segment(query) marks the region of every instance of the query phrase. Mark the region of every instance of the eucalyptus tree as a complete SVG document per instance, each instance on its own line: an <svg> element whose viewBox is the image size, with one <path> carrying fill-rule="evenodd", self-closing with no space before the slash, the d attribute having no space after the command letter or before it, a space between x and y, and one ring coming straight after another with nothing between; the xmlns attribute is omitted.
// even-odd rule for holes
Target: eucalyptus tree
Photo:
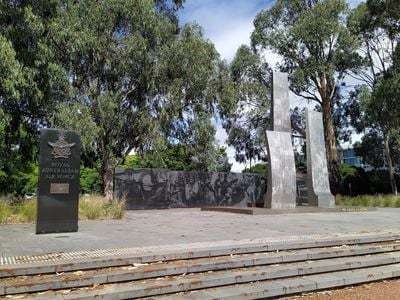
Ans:
<svg viewBox="0 0 400 300"><path fill-rule="evenodd" d="M361 81L371 89L375 86L378 80L390 72L393 64L397 44L400 38L400 25L398 25L398 20L394 21L390 16L392 12L400 11L400 4L396 1L382 1L370 0L366 3L362 3L351 11L347 22L349 29L360 39L360 46L358 49L363 58L364 67L348 74ZM390 2L394 5L388 6L384 5L384 3L390 4Z"/></svg>
<svg viewBox="0 0 400 300"><path fill-rule="evenodd" d="M397 195L398 191L394 174L393 151L394 150L390 145L390 141L394 138L398 139L400 131L400 111L399 107L400 83L400 72L394 72L393 74L379 80L375 85L372 91L364 89L360 97L361 99L361 106L363 114L363 119L370 129L371 130L377 130L381 133L384 149L386 165L388 169L391 187L393 194Z"/></svg>
<svg viewBox="0 0 400 300"><path fill-rule="evenodd" d="M228 136L227 143L235 148L235 157L237 161L244 163L249 161L251 166L252 160L261 159L265 159L266 155L265 138L265 132L269 123L270 97L270 70L269 65L262 61L261 57L246 45L242 45L238 49L233 60L230 65L222 69L221 73L224 90L219 91L220 101L219 109L223 122L223 126L227 132Z"/></svg>
<svg viewBox="0 0 400 300"><path fill-rule="evenodd" d="M350 75L361 81L364 87L359 89L358 98L361 107L359 116L355 116L355 120L359 121L364 125L360 127L364 131L378 131L382 137L385 155L385 160L389 173L392 192L397 195L397 188L394 174L394 170L392 154L393 150L390 146L389 140L398 135L400 128L400 108L398 97L400 90L400 69L398 66L400 49L398 45L400 38L400 27L399 23L400 9L400 4L396 1L369 0L365 3L362 3L351 12L348 21L348 27L357 35L361 42L361 46L358 51L363 55L364 61L364 67Z"/></svg>
<svg viewBox="0 0 400 300"><path fill-rule="evenodd" d="M1 192L14 192L15 184L19 172L36 159L38 134L38 129L46 123L46 116L57 101L63 97L63 92L67 83L65 73L55 58L54 52L49 45L49 27L58 12L59 1L30 0L22 1L0 0L0 109L2 113L0 141L1 145L0 164L3 175L3 183L0 187Z"/></svg>
<svg viewBox="0 0 400 300"><path fill-rule="evenodd" d="M83 136L84 152L87 161L98 169L103 178L105 196L112 198L113 169L119 163L133 150L140 153L154 149L159 141L166 138L174 142L187 142L191 125L201 113L212 114L214 97L207 85L215 75L218 55L211 43L203 38L201 30L198 25L186 25L182 30L178 27L176 11L183 1L176 1L128 0L96 1L82 0L68 2L60 7L61 13L50 29L53 35L53 47L60 49L59 58L67 72L71 87L69 96L63 103L59 104L52 119L54 123L66 128L80 130Z"/></svg>
<svg viewBox="0 0 400 300"><path fill-rule="evenodd" d="M63 96L62 90L65 77L63 70L56 60L54 51L49 45L50 36L49 27L57 14L59 1L14 1L0 0L0 31L2 51L8 51L8 54L1 63L7 64L14 70L12 73L2 72L0 76L14 86L14 91L1 91L1 106L5 113L9 114L11 118L7 131L11 134L18 131L18 127L23 127L28 133L36 136L38 127L45 122L45 117L53 103ZM18 135L13 141L18 140Z"/></svg>
<svg viewBox="0 0 400 300"><path fill-rule="evenodd" d="M271 50L279 55L283 60L280 66L281 70L289 73L290 85L291 90L297 95L313 102L320 106L323 114L328 163L332 192L338 192L340 179L335 132L333 121L334 97L339 83L346 72L359 64L358 56L355 52L358 45L358 40L346 27L346 16L348 12L348 6L345 0L277 0L272 7L259 13L254 20L255 29L251 35L252 46L259 51Z"/></svg>

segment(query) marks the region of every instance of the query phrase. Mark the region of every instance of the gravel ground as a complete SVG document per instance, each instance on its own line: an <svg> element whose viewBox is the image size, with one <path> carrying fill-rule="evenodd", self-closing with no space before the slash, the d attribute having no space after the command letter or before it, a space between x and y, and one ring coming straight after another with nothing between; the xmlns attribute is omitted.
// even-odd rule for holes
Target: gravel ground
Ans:
<svg viewBox="0 0 400 300"><path fill-rule="evenodd" d="M386 280L372 283L353 286L348 287L340 289L329 290L312 293L308 293L301 295L289 297L279 298L281 300L327 300L374 300L395 300L400 299L400 279L393 280Z"/></svg>

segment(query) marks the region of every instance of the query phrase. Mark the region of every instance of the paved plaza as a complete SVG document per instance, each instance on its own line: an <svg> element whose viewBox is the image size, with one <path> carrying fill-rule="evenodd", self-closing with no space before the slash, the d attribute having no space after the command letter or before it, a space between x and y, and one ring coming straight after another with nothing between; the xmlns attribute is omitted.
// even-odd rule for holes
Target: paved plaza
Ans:
<svg viewBox="0 0 400 300"><path fill-rule="evenodd" d="M315 213L308 213L273 215L246 215L220 212L200 211L200 209L182 209L127 211L123 220L79 221L79 231L75 233L46 234L35 235L35 224L0 225L0 255L4 257L20 255L28 255L59 252L113 248L132 247L140 247L201 242L208 242L262 238L282 238L294 236L323 235L330 236L347 233L362 233L392 230L400 230L400 209L390 208L381 208L376 211L367 212Z"/></svg>

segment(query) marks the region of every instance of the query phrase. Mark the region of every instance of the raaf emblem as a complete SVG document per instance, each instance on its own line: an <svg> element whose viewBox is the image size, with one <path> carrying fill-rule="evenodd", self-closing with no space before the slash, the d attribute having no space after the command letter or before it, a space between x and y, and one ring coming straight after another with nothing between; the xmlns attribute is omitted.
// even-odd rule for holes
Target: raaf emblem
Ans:
<svg viewBox="0 0 400 300"><path fill-rule="evenodd" d="M63 133L58 136L59 139L55 142L48 142L48 143L52 148L53 146L53 150L51 153L54 157L55 158L67 158L71 155L71 151L70 148L74 147L76 143L69 143L66 141L66 137Z"/></svg>

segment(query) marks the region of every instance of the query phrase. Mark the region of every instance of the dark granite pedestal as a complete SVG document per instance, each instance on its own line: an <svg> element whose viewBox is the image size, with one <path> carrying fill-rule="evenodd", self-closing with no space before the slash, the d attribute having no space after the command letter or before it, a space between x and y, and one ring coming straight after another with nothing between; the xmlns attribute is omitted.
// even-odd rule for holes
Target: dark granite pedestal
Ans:
<svg viewBox="0 0 400 300"><path fill-rule="evenodd" d="M37 214L36 233L74 232L78 230L78 207L79 196L80 150L81 146L80 137L80 133L72 131L68 131L52 129L42 129L40 139L39 178L39 188Z"/></svg>

